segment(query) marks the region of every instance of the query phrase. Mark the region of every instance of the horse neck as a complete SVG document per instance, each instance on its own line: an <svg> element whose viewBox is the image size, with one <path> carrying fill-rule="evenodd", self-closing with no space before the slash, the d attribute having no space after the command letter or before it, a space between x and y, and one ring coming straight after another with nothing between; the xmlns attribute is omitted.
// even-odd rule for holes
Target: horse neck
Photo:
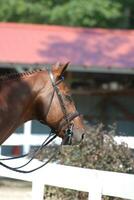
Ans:
<svg viewBox="0 0 134 200"><path fill-rule="evenodd" d="M38 72L30 76L23 80L26 85L27 90L26 93L28 95L27 98L25 110L24 113L25 111L25 116L26 116L23 122L34 119L36 119L36 115L35 110L36 112L35 103L37 98L45 87L46 85L47 80L46 73L45 71L40 71L42 72ZM27 112L27 117L26 115Z"/></svg>
<svg viewBox="0 0 134 200"><path fill-rule="evenodd" d="M35 74L20 78L17 79L4 81L0 83L0 143L3 143L8 137L10 135L15 131L15 129L25 122L33 119L34 117L34 110L35 110L34 106L34 102L39 93L42 89L44 86L46 82L46 75L43 73L35 73Z"/></svg>
<svg viewBox="0 0 134 200"><path fill-rule="evenodd" d="M10 117L12 117L12 116L10 112L13 110L15 115L21 125L23 123L34 118L34 102L37 96L44 86L46 81L46 74L43 70L42 72L35 72L35 73L20 77L17 79L9 80L3 83L1 87L0 97L0 101L2 99L4 105L8 107L7 113L7 117L9 113Z"/></svg>

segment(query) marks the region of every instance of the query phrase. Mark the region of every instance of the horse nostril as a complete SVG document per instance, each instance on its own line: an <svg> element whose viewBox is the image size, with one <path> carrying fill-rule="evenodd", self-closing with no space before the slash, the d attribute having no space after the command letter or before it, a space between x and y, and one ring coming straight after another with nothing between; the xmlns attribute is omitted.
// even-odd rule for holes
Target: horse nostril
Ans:
<svg viewBox="0 0 134 200"><path fill-rule="evenodd" d="M85 134L83 132L82 137L82 141L84 138Z"/></svg>

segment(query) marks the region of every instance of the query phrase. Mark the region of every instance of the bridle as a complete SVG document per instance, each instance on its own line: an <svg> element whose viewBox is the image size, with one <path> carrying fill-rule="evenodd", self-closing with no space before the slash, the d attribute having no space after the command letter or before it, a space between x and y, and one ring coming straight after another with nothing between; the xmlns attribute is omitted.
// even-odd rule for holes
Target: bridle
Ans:
<svg viewBox="0 0 134 200"><path fill-rule="evenodd" d="M61 120L57 129L54 129L54 132L58 134L59 132L63 131L64 128L64 133L63 144L71 144L72 139L73 135L73 124L72 120L80 115L79 114L77 111L73 113L69 113L68 115L67 109L64 102L63 96L59 89L58 85L65 79L62 77L56 82L52 72L50 69L47 69L49 75L54 91L55 92L56 92L63 114L64 115L62 120Z"/></svg>
<svg viewBox="0 0 134 200"><path fill-rule="evenodd" d="M61 79L56 82L52 72L50 69L47 69L52 85L54 90L52 96L48 110L49 111L51 104L51 103L53 99L55 91L56 93L58 98L61 106L62 111L64 115L64 116L59 125L58 128L54 129L52 127L49 135L46 139L41 145L34 153L28 161L24 164L18 167L12 167L7 165L2 162L1 161L13 160L26 157L30 154L29 153L18 156L6 158L0 159L0 164L2 166L13 171L23 173L30 173L35 171L41 168L51 161L60 151L62 145L65 144L71 144L73 135L73 124L72 120L80 115L79 114L77 111L73 113L69 113L68 115L67 109L65 105L64 100L62 94L59 89L58 86L63 80L63 77L61 77ZM62 129L62 132L64 128L64 137L60 146L60 147L57 152L52 155L46 162L39 166L33 169L29 170L23 170L20 168L22 168L26 166L36 157L39 152L43 150L46 146L58 136L58 134ZM39 121L41 121L40 119Z"/></svg>

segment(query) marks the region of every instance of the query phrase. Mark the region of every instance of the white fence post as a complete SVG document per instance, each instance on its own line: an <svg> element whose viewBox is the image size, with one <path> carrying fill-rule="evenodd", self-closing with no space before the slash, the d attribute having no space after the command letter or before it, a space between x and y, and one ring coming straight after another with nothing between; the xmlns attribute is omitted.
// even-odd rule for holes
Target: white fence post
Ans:
<svg viewBox="0 0 134 200"><path fill-rule="evenodd" d="M41 180L38 180L38 177L32 181L32 200L43 200L44 198L44 182L43 184Z"/></svg>
<svg viewBox="0 0 134 200"><path fill-rule="evenodd" d="M102 186L98 176L97 177L97 173L94 178L92 180L92 185L89 189L89 191L88 200L101 200L102 194Z"/></svg>
<svg viewBox="0 0 134 200"><path fill-rule="evenodd" d="M88 200L101 200L102 195L100 194L102 193L95 191L97 192L91 193L89 193L88 198Z"/></svg>
<svg viewBox="0 0 134 200"><path fill-rule="evenodd" d="M24 126L24 135L22 136L24 136L26 140L30 140L29 138L30 138L32 130L32 121L29 121L25 123ZM24 144L23 148L23 152L24 154L28 152L29 152L30 148L30 141L29 142L28 144Z"/></svg>

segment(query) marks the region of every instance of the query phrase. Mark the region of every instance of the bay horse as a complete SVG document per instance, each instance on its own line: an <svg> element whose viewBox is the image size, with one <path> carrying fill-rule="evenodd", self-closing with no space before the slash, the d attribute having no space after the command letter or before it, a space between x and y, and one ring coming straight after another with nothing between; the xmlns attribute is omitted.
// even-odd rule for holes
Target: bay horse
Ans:
<svg viewBox="0 0 134 200"><path fill-rule="evenodd" d="M51 67L51 70L45 69L40 70L36 70L32 72L28 72L12 74L0 79L0 144L2 144L15 130L19 126L27 121L32 120L37 120L46 125L50 127L60 137L64 140L66 131L72 129L71 142L73 144L79 143L83 138L85 131L84 127L83 122L77 111L71 96L68 88L62 79L63 74L68 66L69 62L65 64L56 64Z"/></svg>

